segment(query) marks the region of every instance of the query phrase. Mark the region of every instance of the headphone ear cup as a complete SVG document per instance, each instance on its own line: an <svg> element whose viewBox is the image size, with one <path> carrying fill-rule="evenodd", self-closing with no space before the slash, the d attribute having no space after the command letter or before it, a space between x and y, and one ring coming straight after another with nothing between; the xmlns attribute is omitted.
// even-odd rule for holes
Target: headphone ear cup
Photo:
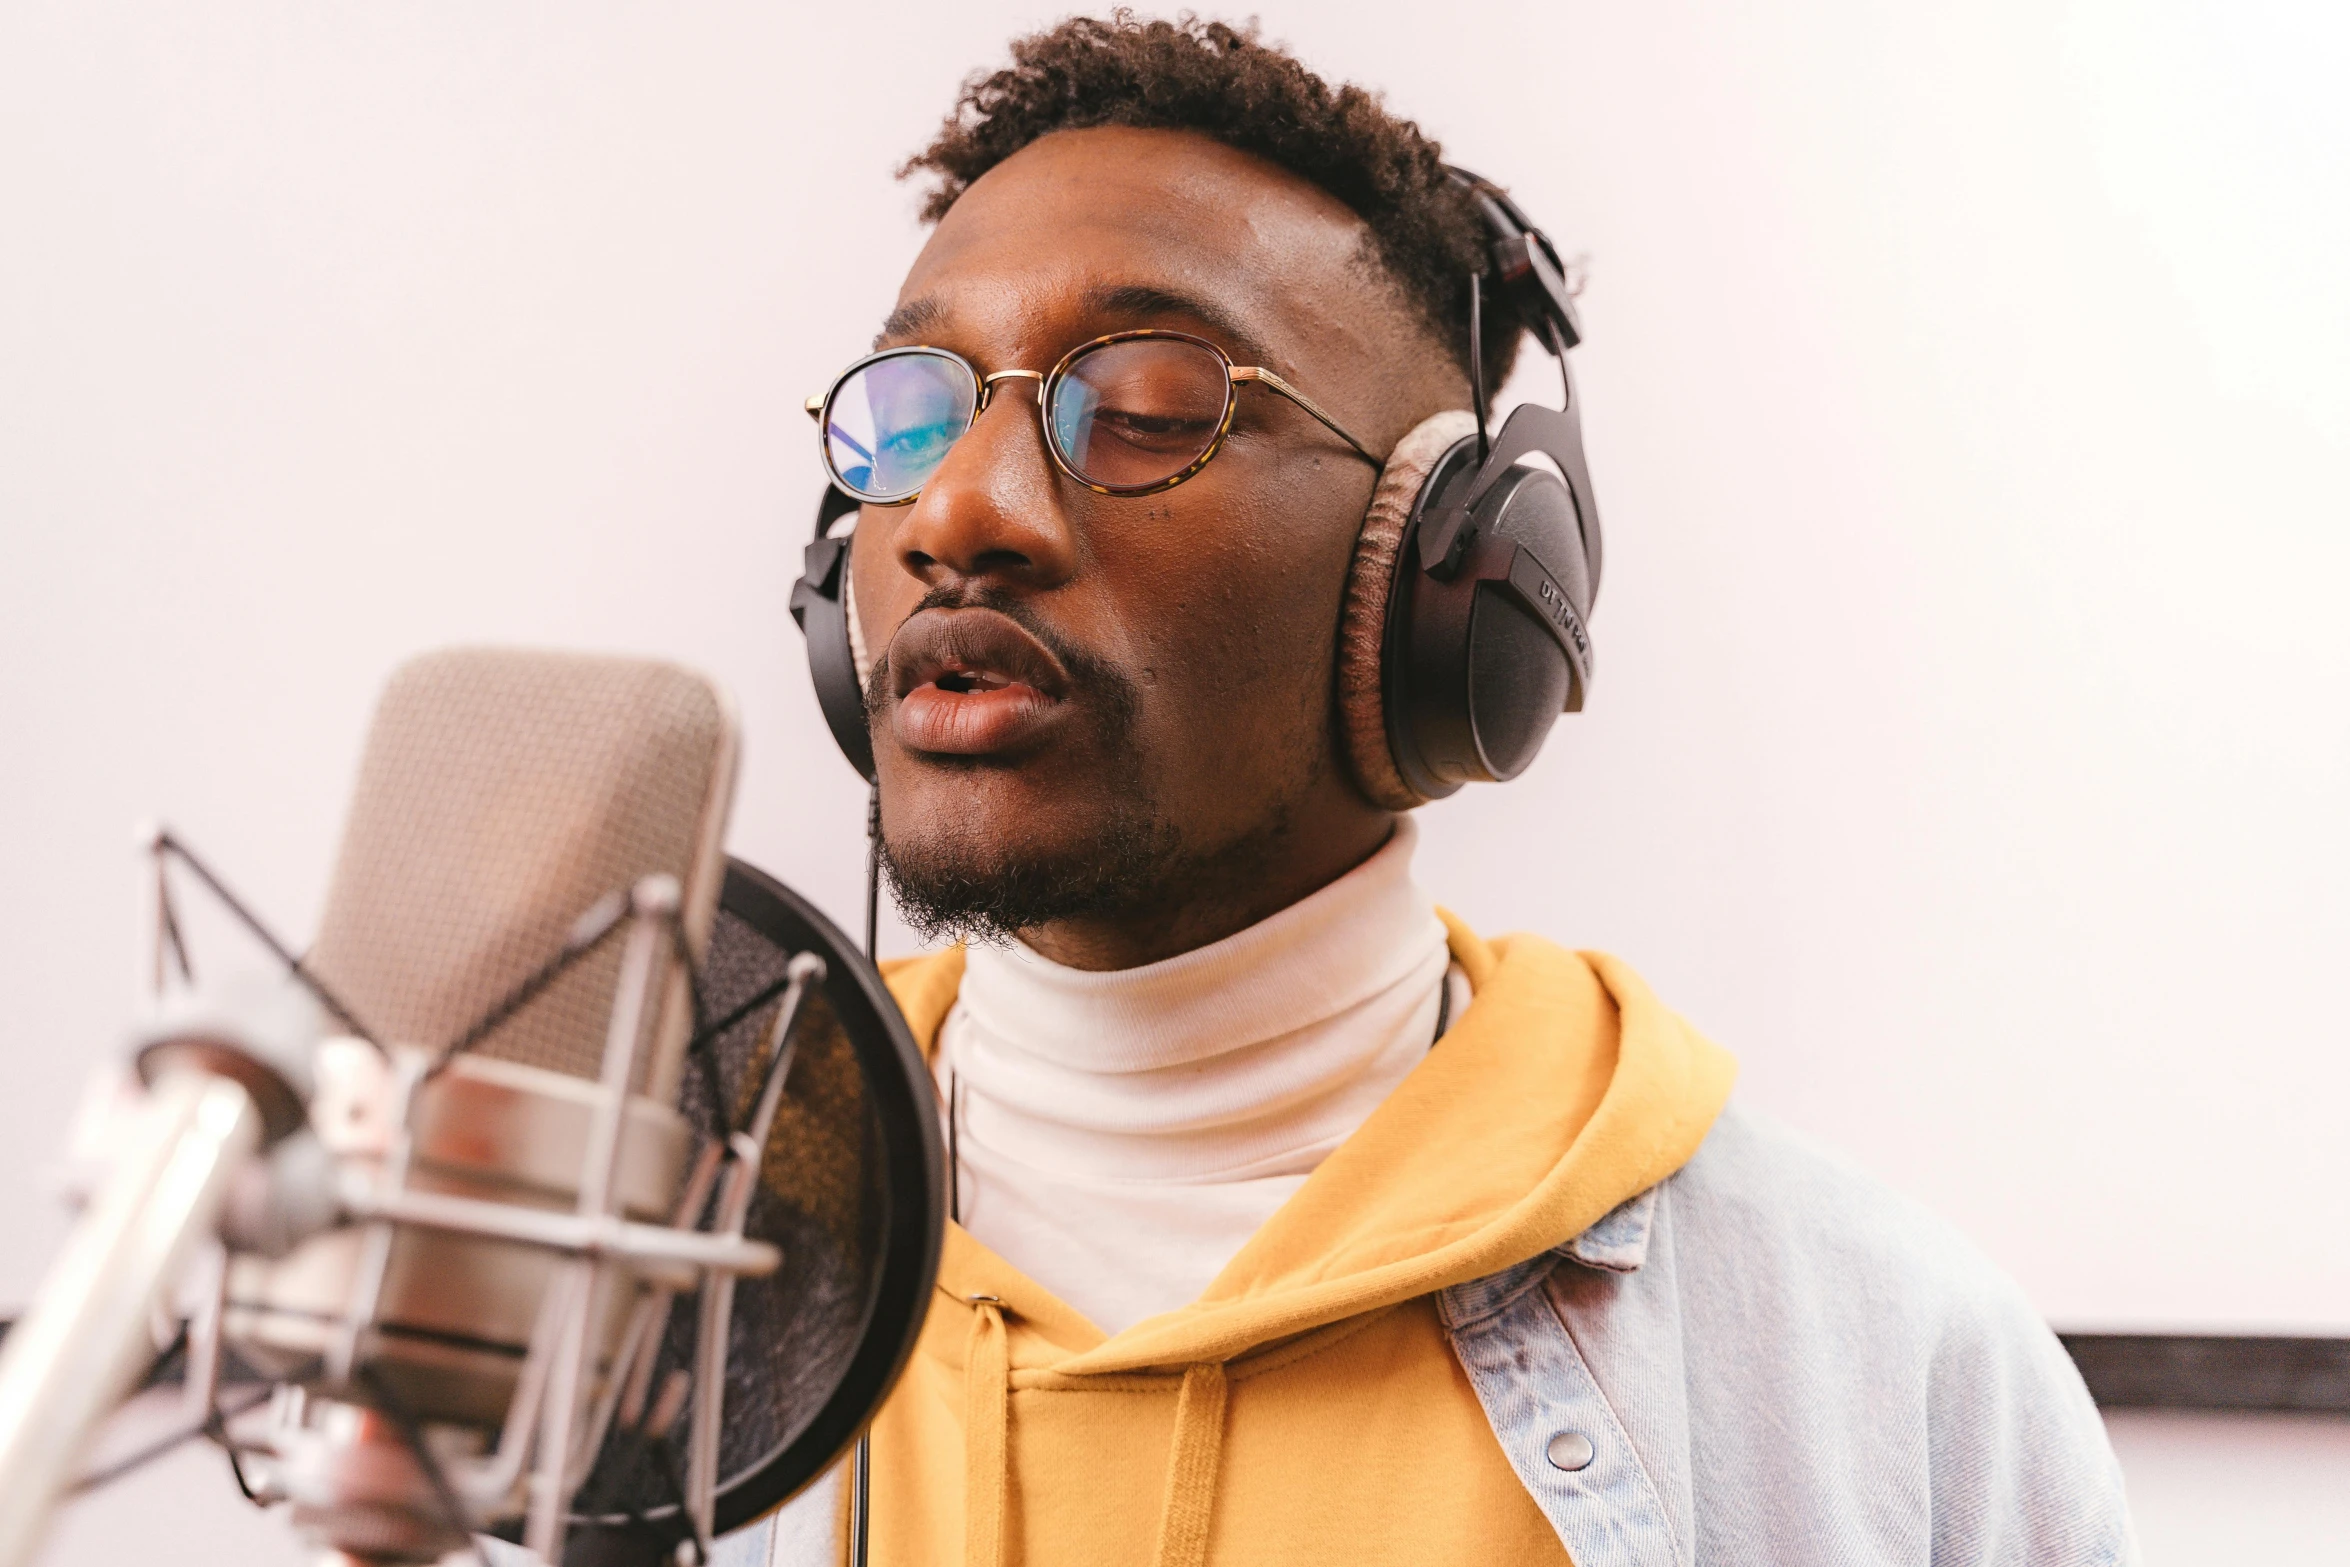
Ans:
<svg viewBox="0 0 2350 1567"><path fill-rule="evenodd" d="M1389 810L1409 810L1432 798L1407 782L1390 747L1388 703L1399 698L1390 690L1386 652L1389 610L1407 529L1420 504L1422 489L1447 452L1476 433L1475 417L1466 410L1450 410L1425 419L1398 442L1383 467L1366 513L1351 564L1340 619L1336 664L1336 700L1343 747L1355 784L1372 803Z"/></svg>
<svg viewBox="0 0 2350 1567"><path fill-rule="evenodd" d="M829 487L819 510L816 538L805 549L803 571L790 593L790 612L804 635L811 680L827 725L845 757L870 783L876 772L862 690L871 669L855 610L850 559L853 534L834 537L829 531L832 522L856 509L853 500Z"/></svg>

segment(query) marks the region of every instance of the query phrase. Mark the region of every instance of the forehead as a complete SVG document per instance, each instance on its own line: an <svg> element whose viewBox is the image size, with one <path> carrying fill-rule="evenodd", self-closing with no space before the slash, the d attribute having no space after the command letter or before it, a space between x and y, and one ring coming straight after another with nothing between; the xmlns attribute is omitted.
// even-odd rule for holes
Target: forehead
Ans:
<svg viewBox="0 0 2350 1567"><path fill-rule="evenodd" d="M1026 147L976 181L946 214L905 280L886 338L1024 354L1057 353L1083 337L1125 325L1137 314L1186 314L1168 301L1192 301L1191 315L1235 352L1287 363L1370 349L1404 323L1402 306L1369 254L1367 226L1338 199L1278 167L1194 133L1120 128L1058 132Z"/></svg>

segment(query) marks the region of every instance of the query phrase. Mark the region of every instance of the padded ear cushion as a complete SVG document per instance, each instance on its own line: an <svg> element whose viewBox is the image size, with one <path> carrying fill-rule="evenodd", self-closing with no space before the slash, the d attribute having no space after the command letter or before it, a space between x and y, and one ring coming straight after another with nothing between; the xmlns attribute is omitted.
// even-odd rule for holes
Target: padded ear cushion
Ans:
<svg viewBox="0 0 2350 1567"><path fill-rule="evenodd" d="M843 612L852 663L861 691L871 676L873 661L865 641L855 601L852 550L850 560L844 561L840 574Z"/></svg>
<svg viewBox="0 0 2350 1567"><path fill-rule="evenodd" d="M1368 508L1350 568L1338 636L1336 691L1343 745L1356 784L1372 803L1391 810L1410 810L1429 799L1406 783L1392 755L1387 735L1383 649L1388 606L1404 535L1425 481L1443 455L1462 439L1475 434L1475 417L1464 409L1431 415L1402 438L1387 458Z"/></svg>

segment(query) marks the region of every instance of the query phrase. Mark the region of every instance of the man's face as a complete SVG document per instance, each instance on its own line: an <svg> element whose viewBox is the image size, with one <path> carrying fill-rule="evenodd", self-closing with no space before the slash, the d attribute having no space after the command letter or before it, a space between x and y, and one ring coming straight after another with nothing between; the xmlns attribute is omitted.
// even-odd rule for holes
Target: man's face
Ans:
<svg viewBox="0 0 2350 1567"><path fill-rule="evenodd" d="M869 692L892 880L918 921L1015 930L1048 955L1087 967L1121 967L1219 938L1310 892L1376 849L1391 824L1345 781L1334 732L1331 666L1346 571L1376 470L1302 410L1265 388L1243 387L1225 446L1205 469L1173 490L1140 498L1101 497L1067 478L1047 455L1033 381L1007 380L910 506L863 510L852 556L857 614L876 665ZM1076 344L1124 328L1173 328L1217 342L1236 364L1270 367L1380 454L1421 416L1460 401L1455 374L1368 254L1363 223L1332 196L1266 163L1190 133L1100 128L1045 137L980 178L946 215L907 278L880 343L954 349L982 372L1048 369Z"/></svg>

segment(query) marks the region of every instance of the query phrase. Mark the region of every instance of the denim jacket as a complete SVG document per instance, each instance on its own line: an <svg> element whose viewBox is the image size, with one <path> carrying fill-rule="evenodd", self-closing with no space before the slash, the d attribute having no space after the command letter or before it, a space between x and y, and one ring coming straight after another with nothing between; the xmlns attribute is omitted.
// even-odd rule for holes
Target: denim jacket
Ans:
<svg viewBox="0 0 2350 1567"><path fill-rule="evenodd" d="M1578 1567L1747 1567L1757 1564L1915 1564L1919 1567L2098 1567L2137 1560L2119 1472L2096 1411L2065 1352L2016 1287L1941 1221L1735 1103L1683 1169L1544 1256L1441 1293L1439 1312L1509 1461ZM839 1551L837 1471L778 1513L718 1543L716 1567L834 1567Z"/></svg>

